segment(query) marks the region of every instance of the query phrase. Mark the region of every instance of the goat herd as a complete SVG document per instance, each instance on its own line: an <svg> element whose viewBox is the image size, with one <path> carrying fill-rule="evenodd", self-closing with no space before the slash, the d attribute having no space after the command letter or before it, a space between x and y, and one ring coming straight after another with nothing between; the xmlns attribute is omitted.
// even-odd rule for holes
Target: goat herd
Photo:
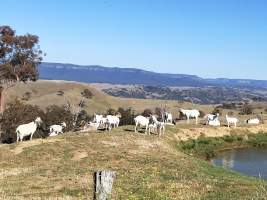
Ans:
<svg viewBox="0 0 267 200"><path fill-rule="evenodd" d="M175 124L171 113L165 112L162 117L162 122L157 119L156 115L150 115L150 117L146 117L139 115L134 118L135 126L135 132L138 132L137 128L140 127L142 128L145 127L145 134L149 133L149 136L151 132L158 134L160 136L165 133L165 127L167 124L171 125ZM86 131L93 128L97 130L101 127L106 130L110 130L119 126L120 122L120 114L116 115L108 115L106 116L95 114L92 122L87 123L83 128L82 131ZM24 137L29 136L31 141L33 135L36 131L38 127L42 122L41 118L37 117L34 121L27 124L23 124L18 126L16 130L17 142L22 141ZM198 119L200 115L199 111L194 109L190 110L180 109L180 111L187 119L187 123L189 123L190 118L195 118L197 125L198 123ZM206 125L216 126L220 126L219 113L215 114L208 114L203 117L206 119ZM49 136L55 136L63 133L64 128L66 127L66 123L62 121L61 125L51 125L49 128ZM232 125L236 126L239 121L237 118L226 115L226 119L228 127ZM261 122L257 117L253 119L248 119L245 123L257 125Z"/></svg>

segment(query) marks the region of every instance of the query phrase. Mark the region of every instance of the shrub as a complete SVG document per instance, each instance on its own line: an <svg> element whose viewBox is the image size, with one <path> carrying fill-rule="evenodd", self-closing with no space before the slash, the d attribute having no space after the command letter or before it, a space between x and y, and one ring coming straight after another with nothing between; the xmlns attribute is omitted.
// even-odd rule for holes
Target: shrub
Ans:
<svg viewBox="0 0 267 200"><path fill-rule="evenodd" d="M63 122L65 122L67 126L66 126L65 130L68 131L73 129L73 114L68 110L67 110L62 106L53 105L46 108L46 112L43 121L46 129L48 130L49 126L56 124L60 124Z"/></svg>
<svg viewBox="0 0 267 200"><path fill-rule="evenodd" d="M247 103L245 103L242 107L239 114L243 115L247 115L252 114L253 110L252 106Z"/></svg>
<svg viewBox="0 0 267 200"><path fill-rule="evenodd" d="M141 116L142 114L144 117L148 117L153 114L152 113L151 109L146 109L142 112Z"/></svg>
<svg viewBox="0 0 267 200"><path fill-rule="evenodd" d="M60 90L58 91L57 92L58 97L59 96L63 96L64 94L64 92Z"/></svg>
<svg viewBox="0 0 267 200"><path fill-rule="evenodd" d="M31 96L31 92L25 92L22 97L22 100L26 101L30 100Z"/></svg>
<svg viewBox="0 0 267 200"><path fill-rule="evenodd" d="M116 114L116 110L111 108L109 108L106 112L107 115L115 115Z"/></svg>
<svg viewBox="0 0 267 200"><path fill-rule="evenodd" d="M218 113L219 113L220 117L222 115L222 111L219 107L215 107L213 111L212 110L212 114L214 114L214 115Z"/></svg>
<svg viewBox="0 0 267 200"><path fill-rule="evenodd" d="M1 127L2 131L1 138L0 138L3 143L11 143L15 141L16 141L16 135L15 131L18 126L22 124L28 123L34 121L37 117L41 117L42 120L44 120L44 112L37 106L28 105L23 103L17 99L14 100L14 101L8 104L2 115L1 122ZM37 132L37 134L34 134L34 137L43 137L43 127L40 127Z"/></svg>
<svg viewBox="0 0 267 200"><path fill-rule="evenodd" d="M84 89L81 93L82 96L88 99L91 99L93 97L93 93L88 89Z"/></svg>
<svg viewBox="0 0 267 200"><path fill-rule="evenodd" d="M236 104L234 103L223 103L221 107L221 108L226 109L236 109Z"/></svg>
<svg viewBox="0 0 267 200"><path fill-rule="evenodd" d="M134 123L134 118L135 116L133 110L130 108L127 109L119 108L118 111L121 115L120 121L120 125L133 125Z"/></svg>
<svg viewBox="0 0 267 200"><path fill-rule="evenodd" d="M85 110L82 110L78 115L78 117L76 123L76 127L80 127L85 125L86 122L91 121L93 117L89 115L88 114Z"/></svg>
<svg viewBox="0 0 267 200"><path fill-rule="evenodd" d="M158 117L158 120L163 121L162 116L163 112L164 113L162 109L158 107L155 108L155 113Z"/></svg>

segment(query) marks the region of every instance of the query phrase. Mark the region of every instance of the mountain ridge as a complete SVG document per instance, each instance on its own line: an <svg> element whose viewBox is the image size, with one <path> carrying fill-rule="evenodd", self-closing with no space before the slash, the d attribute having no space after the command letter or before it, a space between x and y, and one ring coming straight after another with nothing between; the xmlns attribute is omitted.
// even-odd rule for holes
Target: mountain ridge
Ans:
<svg viewBox="0 0 267 200"><path fill-rule="evenodd" d="M193 87L212 86L238 87L243 88L254 88L261 89L259 88L267 89L267 80L243 79L212 78L202 78L196 75L181 74L161 73L145 70L133 68L106 67L99 65L80 65L64 63L60 63L42 62L39 66L40 78L44 79L76 81L88 83L100 83L123 84L137 84L146 85L169 86L189 86Z"/></svg>

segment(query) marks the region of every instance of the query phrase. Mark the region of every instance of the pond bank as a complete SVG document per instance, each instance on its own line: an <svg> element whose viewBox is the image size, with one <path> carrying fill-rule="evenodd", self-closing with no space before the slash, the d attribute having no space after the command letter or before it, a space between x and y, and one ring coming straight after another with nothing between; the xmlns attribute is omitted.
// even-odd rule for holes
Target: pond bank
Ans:
<svg viewBox="0 0 267 200"><path fill-rule="evenodd" d="M177 147L183 151L188 154L195 155L199 157L204 158L208 160L215 157L216 156L218 152L229 149L252 147L257 148L267 148L267 132L260 132L257 134L249 133L245 134L241 134L237 135L238 134L225 135L221 137L207 137L202 135L196 139L189 139L178 143Z"/></svg>
<svg viewBox="0 0 267 200"><path fill-rule="evenodd" d="M192 139L196 139L202 136L207 137L220 137L234 135L240 135L242 136L250 134L255 134L263 132L267 132L267 124L260 124L262 125L252 126L243 126L235 128L221 127L215 127L200 125L197 126L193 125L186 127L181 127L180 129L179 124L176 129L176 131L178 127L178 131L175 134L175 138L179 141L186 141Z"/></svg>

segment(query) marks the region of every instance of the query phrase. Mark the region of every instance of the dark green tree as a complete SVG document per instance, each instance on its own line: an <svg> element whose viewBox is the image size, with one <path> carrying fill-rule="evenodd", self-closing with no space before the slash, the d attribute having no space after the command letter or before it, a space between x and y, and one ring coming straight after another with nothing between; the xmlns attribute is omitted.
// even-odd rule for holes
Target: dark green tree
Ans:
<svg viewBox="0 0 267 200"><path fill-rule="evenodd" d="M16 35L15 31L11 27L7 26L0 26L0 112L2 113L4 109L4 101L5 93L7 89L13 86L19 81L27 82L28 81L36 81L38 78L38 72L37 65L41 62L43 54L38 44L39 40L38 36L29 34L23 35Z"/></svg>

